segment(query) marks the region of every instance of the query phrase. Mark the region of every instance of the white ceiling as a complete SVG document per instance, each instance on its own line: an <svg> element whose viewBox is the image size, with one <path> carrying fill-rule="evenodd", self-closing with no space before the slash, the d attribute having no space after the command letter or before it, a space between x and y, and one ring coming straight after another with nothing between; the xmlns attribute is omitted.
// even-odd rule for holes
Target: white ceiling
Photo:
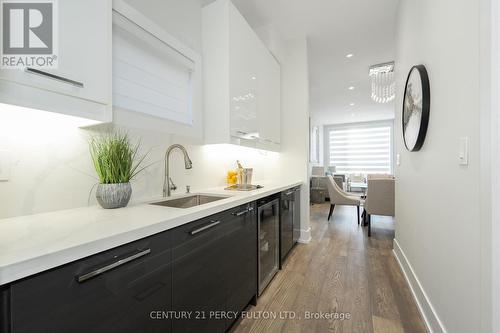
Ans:
<svg viewBox="0 0 500 333"><path fill-rule="evenodd" d="M311 114L325 123L363 121L392 118L394 113L394 104L377 104L371 100L368 70L370 65L394 60L395 24L398 0L232 0L253 27L272 26L283 38L288 39L306 35L309 43L310 97ZM349 59L344 56L349 53L354 53L353 57ZM355 86L355 90L349 91L348 86ZM199 0L206 4L212 0ZM349 104L355 102L355 107Z"/></svg>

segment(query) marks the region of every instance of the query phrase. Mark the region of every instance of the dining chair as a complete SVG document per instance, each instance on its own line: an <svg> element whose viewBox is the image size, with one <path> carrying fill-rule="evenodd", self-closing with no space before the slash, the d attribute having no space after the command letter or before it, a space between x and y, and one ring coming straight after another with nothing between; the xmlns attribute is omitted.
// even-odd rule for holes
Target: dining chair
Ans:
<svg viewBox="0 0 500 333"><path fill-rule="evenodd" d="M327 178L327 185L330 198L330 209L328 219L329 221L333 213L334 209L336 205L340 205L357 206L357 216L358 226L360 223L360 207L362 200L358 197L350 195L342 190L336 183L330 174Z"/></svg>
<svg viewBox="0 0 500 333"><path fill-rule="evenodd" d="M368 236L371 237L371 215L391 216L395 216L395 182L394 178L372 178L368 180L367 196L364 203L365 215L368 225Z"/></svg>

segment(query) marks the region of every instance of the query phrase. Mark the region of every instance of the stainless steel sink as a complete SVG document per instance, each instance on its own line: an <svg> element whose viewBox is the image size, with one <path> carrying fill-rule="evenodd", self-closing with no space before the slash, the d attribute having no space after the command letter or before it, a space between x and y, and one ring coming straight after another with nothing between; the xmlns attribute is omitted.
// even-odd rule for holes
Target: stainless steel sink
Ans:
<svg viewBox="0 0 500 333"><path fill-rule="evenodd" d="M170 199L158 202L152 203L152 205L156 205L168 207L181 208L188 208L201 205L223 199L228 198L228 196L204 195L193 195L174 199Z"/></svg>

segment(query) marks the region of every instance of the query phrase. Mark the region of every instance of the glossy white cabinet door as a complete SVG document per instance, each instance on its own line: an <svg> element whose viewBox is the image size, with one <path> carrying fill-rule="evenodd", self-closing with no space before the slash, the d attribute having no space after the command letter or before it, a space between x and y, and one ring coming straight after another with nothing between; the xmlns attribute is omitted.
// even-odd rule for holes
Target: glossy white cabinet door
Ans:
<svg viewBox="0 0 500 333"><path fill-rule="evenodd" d="M230 118L231 135L249 139L258 139L260 134L258 118L259 92L258 88L259 62L259 40L240 13L232 6L230 6L229 52L230 66Z"/></svg>
<svg viewBox="0 0 500 333"><path fill-rule="evenodd" d="M280 127L281 119L280 104L281 99L280 92L280 65L272 55L267 50L261 53L261 76L262 76L260 92L259 121L262 134L261 139L265 144L275 145L279 145L280 141Z"/></svg>
<svg viewBox="0 0 500 333"><path fill-rule="evenodd" d="M0 78L4 80L67 96L76 97L85 100L102 104L108 104L110 99L111 64L110 60L111 40L111 0L64 0L58 2L58 69L39 69L45 72L62 77L69 80L81 83L81 86L58 80L42 75L37 75L21 70L8 69L0 71Z"/></svg>
<svg viewBox="0 0 500 333"><path fill-rule="evenodd" d="M281 114L280 107L280 68L279 64L230 0L217 0L203 8L203 38L205 78L205 141L211 143L233 143L263 149L279 151Z"/></svg>
<svg viewBox="0 0 500 333"><path fill-rule="evenodd" d="M234 6L230 6L230 59L231 133L234 136L258 141L265 146L266 144L277 145L280 140L280 66L276 60Z"/></svg>
<svg viewBox="0 0 500 333"><path fill-rule="evenodd" d="M281 68L279 63L274 58L271 58L270 71L271 75L270 76L271 87L270 91L271 93L270 97L271 113L271 119L272 129L270 133L270 138L274 143L279 145L281 142Z"/></svg>

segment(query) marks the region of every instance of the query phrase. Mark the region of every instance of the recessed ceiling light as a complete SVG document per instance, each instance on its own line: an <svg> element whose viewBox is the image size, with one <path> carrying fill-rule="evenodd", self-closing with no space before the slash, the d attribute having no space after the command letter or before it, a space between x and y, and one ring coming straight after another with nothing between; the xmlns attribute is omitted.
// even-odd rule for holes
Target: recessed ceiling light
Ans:
<svg viewBox="0 0 500 333"><path fill-rule="evenodd" d="M252 76L251 78L252 80L256 80L256 76Z"/></svg>
<svg viewBox="0 0 500 333"><path fill-rule="evenodd" d="M355 106L355 103L351 103L348 105L352 106Z"/></svg>
<svg viewBox="0 0 500 333"><path fill-rule="evenodd" d="M350 53L346 55L346 58L351 58L355 55L351 53Z"/></svg>
<svg viewBox="0 0 500 333"><path fill-rule="evenodd" d="M353 86L349 86L348 88L349 90L353 90L356 88Z"/></svg>

